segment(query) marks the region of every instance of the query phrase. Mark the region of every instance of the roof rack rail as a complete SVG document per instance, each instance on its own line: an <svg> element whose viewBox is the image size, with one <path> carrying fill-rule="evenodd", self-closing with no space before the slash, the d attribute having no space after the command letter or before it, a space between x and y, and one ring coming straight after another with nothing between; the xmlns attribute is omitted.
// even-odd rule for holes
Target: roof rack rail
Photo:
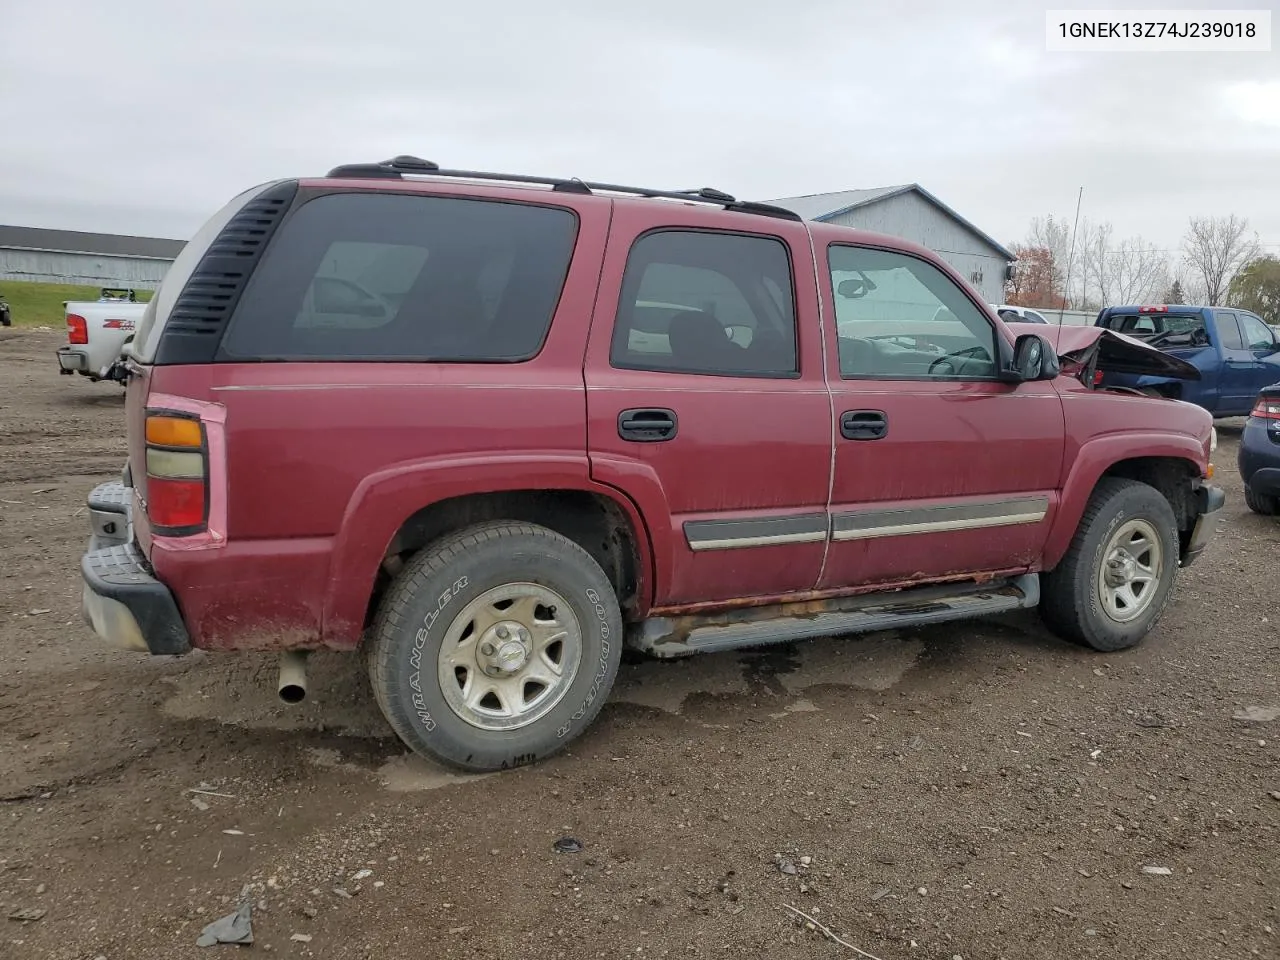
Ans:
<svg viewBox="0 0 1280 960"><path fill-rule="evenodd" d="M327 172L327 178L384 179L402 179L406 176L427 176L549 186L553 191L586 195L598 192L621 194L646 198L656 198L713 204L732 211L797 221L804 219L793 211L768 204L738 200L728 193L709 187L677 191L661 190L587 181L576 178L558 178L464 170L442 169L437 163L409 155L402 155L377 163L361 163L341 165Z"/></svg>

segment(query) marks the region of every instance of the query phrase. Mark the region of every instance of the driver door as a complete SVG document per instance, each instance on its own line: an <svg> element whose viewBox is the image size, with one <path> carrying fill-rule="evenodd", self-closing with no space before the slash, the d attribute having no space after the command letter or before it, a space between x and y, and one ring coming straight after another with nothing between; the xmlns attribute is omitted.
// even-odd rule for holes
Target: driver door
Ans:
<svg viewBox="0 0 1280 960"><path fill-rule="evenodd" d="M1039 559L1056 506L1064 448L1063 404L1052 382L1004 383L996 380L997 337L1008 337L958 279L926 260L908 253L833 243L821 253L820 283L826 314L837 319L828 329L828 379L835 406L835 467L831 500L832 540L818 589L900 583L1035 565Z"/></svg>
<svg viewBox="0 0 1280 960"><path fill-rule="evenodd" d="M1274 330L1258 317L1241 311L1237 313L1246 349L1253 354L1253 362L1252 395L1248 398L1250 407L1258 391L1280 381L1280 355Z"/></svg>

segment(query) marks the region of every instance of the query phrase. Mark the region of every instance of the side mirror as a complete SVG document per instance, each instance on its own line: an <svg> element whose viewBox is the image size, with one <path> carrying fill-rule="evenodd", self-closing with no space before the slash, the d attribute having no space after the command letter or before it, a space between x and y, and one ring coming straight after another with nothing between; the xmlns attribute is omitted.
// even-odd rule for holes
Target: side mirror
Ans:
<svg viewBox="0 0 1280 960"><path fill-rule="evenodd" d="M1043 337L1037 334L1025 334L1018 337L1014 345L1012 365L1008 372L1008 379L1014 382L1024 382L1056 379L1060 372L1060 362L1051 344Z"/></svg>
<svg viewBox="0 0 1280 960"><path fill-rule="evenodd" d="M869 291L865 283L859 279L847 279L840 282L837 287L837 292L842 298L849 299L858 299L866 296Z"/></svg>

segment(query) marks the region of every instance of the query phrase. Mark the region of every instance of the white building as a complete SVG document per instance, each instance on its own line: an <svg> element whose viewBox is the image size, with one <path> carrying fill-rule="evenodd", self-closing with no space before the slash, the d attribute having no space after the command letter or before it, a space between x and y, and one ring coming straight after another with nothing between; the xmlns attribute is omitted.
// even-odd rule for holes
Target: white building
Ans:
<svg viewBox="0 0 1280 960"><path fill-rule="evenodd" d="M912 241L930 249L955 269L976 288L986 302L994 304L1004 302L1004 285L1010 264L1016 259L1014 254L919 185L913 184L776 199L768 202L793 211L805 219L832 223L885 234Z"/></svg>
<svg viewBox="0 0 1280 960"><path fill-rule="evenodd" d="M184 241L49 229L0 225L0 281L6 280L155 289L184 245Z"/></svg>

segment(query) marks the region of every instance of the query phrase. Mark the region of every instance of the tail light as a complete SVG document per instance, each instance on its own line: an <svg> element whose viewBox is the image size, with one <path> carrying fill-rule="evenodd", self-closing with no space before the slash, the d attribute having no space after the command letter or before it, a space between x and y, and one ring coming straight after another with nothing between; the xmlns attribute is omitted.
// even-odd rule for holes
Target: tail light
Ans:
<svg viewBox="0 0 1280 960"><path fill-rule="evenodd" d="M88 344L87 320L82 316L68 313L66 320L68 331L68 343L76 345L83 345Z"/></svg>
<svg viewBox="0 0 1280 960"><path fill-rule="evenodd" d="M1139 308L1139 314L1162 313L1167 313L1169 309L1167 305L1157 305L1153 306L1143 306Z"/></svg>
<svg viewBox="0 0 1280 960"><path fill-rule="evenodd" d="M145 450L147 515L156 533L171 536L185 536L205 530L207 522L208 498L208 453L204 427L198 418L167 413L156 413L147 415L145 426Z"/></svg>
<svg viewBox="0 0 1280 960"><path fill-rule="evenodd" d="M1093 375L1092 381L1092 385L1096 387L1102 384L1104 377L1104 373L1100 370L1096 370Z"/></svg>
<svg viewBox="0 0 1280 960"><path fill-rule="evenodd" d="M1269 420L1280 420L1280 396L1268 396L1264 395L1258 397L1249 416Z"/></svg>

